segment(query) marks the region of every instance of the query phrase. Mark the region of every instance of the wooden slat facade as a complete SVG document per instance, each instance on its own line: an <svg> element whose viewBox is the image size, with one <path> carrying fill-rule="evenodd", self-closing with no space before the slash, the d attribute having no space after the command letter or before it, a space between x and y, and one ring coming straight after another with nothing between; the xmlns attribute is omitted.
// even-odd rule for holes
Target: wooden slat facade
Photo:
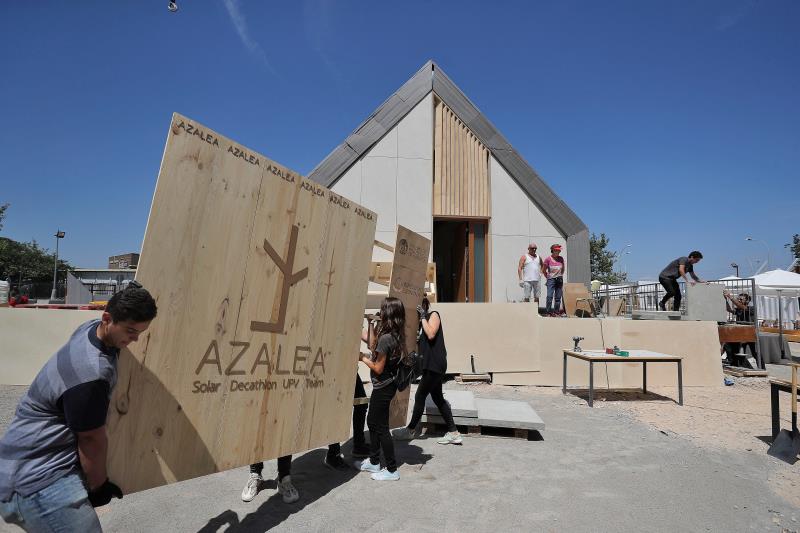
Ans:
<svg viewBox="0 0 800 533"><path fill-rule="evenodd" d="M488 164L489 151L447 105L437 99L435 106L433 207L433 217L465 217L491 218L490 188Z"/></svg>

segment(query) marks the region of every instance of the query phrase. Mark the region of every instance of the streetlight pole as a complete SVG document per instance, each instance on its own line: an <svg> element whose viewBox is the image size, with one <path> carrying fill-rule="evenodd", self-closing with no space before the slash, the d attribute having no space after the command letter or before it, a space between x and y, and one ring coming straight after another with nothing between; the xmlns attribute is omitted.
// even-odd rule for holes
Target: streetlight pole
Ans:
<svg viewBox="0 0 800 533"><path fill-rule="evenodd" d="M624 246L620 251L615 254L620 260L622 264L622 270L627 278L627 271L624 256L631 253L628 249L633 245L629 243Z"/></svg>
<svg viewBox="0 0 800 533"><path fill-rule="evenodd" d="M770 254L769 247L763 240L759 240L755 239L749 236L744 239L747 241L758 242L765 246L766 251L767 255L767 259L766 262L763 262L760 268L756 271L754 275L758 275L770 262Z"/></svg>
<svg viewBox="0 0 800 533"><path fill-rule="evenodd" d="M739 276L739 266L737 263L733 262L729 265L735 270L735 274L738 279Z"/></svg>
<svg viewBox="0 0 800 533"><path fill-rule="evenodd" d="M58 258L58 254L59 240L65 237L65 232L57 229L57 233L54 235L56 238L56 249L54 263L54 268L53 285L50 300L52 301L57 299L56 291Z"/></svg>

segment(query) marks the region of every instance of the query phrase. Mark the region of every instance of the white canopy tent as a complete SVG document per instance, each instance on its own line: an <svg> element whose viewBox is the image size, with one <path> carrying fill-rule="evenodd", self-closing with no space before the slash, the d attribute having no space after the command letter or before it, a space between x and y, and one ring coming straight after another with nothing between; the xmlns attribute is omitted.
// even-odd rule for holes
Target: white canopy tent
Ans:
<svg viewBox="0 0 800 533"><path fill-rule="evenodd" d="M798 304L798 296L800 296L800 274L782 270L774 270L754 276L757 288L759 319L777 320L782 324L788 322L795 322L800 315L800 308Z"/></svg>

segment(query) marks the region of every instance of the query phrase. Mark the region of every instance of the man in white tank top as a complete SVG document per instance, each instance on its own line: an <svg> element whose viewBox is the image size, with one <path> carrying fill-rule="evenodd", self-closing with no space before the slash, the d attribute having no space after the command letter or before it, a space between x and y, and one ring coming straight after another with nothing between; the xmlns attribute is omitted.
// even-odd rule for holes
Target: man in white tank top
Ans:
<svg viewBox="0 0 800 533"><path fill-rule="evenodd" d="M536 254L537 248L536 243L530 242L527 253L521 256L518 265L518 277L520 281L520 285L523 289L524 293L524 302L530 302L532 300L538 304L539 300L539 283L541 276L541 270L542 262L541 257Z"/></svg>

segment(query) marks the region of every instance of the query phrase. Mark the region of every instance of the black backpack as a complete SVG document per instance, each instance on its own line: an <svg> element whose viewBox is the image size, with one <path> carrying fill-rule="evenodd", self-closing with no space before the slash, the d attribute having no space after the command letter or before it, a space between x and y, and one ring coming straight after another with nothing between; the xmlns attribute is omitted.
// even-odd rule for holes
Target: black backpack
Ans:
<svg viewBox="0 0 800 533"><path fill-rule="evenodd" d="M422 360L422 356L415 351L411 351L405 359L406 360L401 359L398 363L394 381L398 391L402 391L406 389L417 376L421 375Z"/></svg>

